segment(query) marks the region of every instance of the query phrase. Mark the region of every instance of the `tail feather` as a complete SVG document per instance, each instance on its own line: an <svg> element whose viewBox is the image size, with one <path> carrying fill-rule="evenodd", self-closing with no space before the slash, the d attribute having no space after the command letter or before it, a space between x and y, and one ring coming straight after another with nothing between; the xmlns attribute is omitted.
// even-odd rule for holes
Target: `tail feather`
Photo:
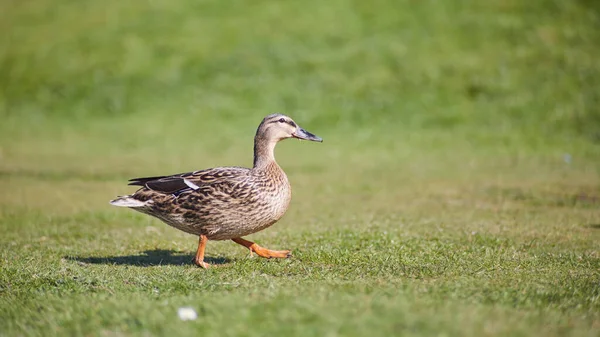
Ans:
<svg viewBox="0 0 600 337"><path fill-rule="evenodd" d="M147 202L142 201L135 199L130 195L125 195L127 196L121 196L116 199L110 201L110 204L115 206L124 207L131 207L133 208L138 207L142 207L147 205Z"/></svg>

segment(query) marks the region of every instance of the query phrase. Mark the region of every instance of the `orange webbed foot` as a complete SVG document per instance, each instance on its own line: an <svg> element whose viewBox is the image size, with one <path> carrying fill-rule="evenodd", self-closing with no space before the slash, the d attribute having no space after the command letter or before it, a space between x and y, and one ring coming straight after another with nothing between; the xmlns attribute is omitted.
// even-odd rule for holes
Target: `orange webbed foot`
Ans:
<svg viewBox="0 0 600 337"><path fill-rule="evenodd" d="M264 248L253 242L240 238L234 238L233 241L239 244L244 246L250 250L250 254L255 253L259 256L266 258L288 258L292 256L291 251L287 250L283 250L279 251L275 250L271 250Z"/></svg>
<svg viewBox="0 0 600 337"><path fill-rule="evenodd" d="M253 252L260 256L264 258L288 258L292 256L292 255L291 251L287 250L280 250L282 251L274 250L270 250L262 247L256 244L253 244L249 249Z"/></svg>
<svg viewBox="0 0 600 337"><path fill-rule="evenodd" d="M194 263L199 267L203 268L204 269L208 269L211 265L203 261L201 261L194 259Z"/></svg>

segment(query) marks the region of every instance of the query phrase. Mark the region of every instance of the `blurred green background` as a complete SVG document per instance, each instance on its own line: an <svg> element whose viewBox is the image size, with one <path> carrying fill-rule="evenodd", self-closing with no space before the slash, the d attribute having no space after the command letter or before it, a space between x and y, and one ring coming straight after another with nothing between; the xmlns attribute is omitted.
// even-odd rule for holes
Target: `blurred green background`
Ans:
<svg viewBox="0 0 600 337"><path fill-rule="evenodd" d="M144 1L0 0L0 210L2 278L0 312L7 319L0 326L7 334L66 333L82 334L123 333L232 335L277 334L363 335L367 332L454 335L595 335L600 325L598 235L600 136L600 1L505 0L477 1L446 0L284 1L148 0ZM290 213L276 226L253 237L271 247L292 248L297 256L292 262L245 261L245 254L229 243L213 243L207 250L208 256L233 258L219 270L203 272L171 254L192 254L194 239L148 218L107 206L110 198L133 191L124 184L129 177L159 175L227 165L248 166L252 164L252 137L261 118L276 111L287 114L308 130L324 138L324 144L285 141L277 147L277 158L295 188ZM201 292L221 295L210 300L214 309L201 318L202 328L171 322L172 306L206 301ZM265 317L251 316L233 303L264 308ZM148 317L111 316L125 305L131 313L148 312ZM148 250L161 252L159 261L142 255ZM163 260L170 259L172 266L147 267ZM230 326L225 311L243 323ZM122 266L118 257L139 256ZM262 321L263 330L243 330ZM510 260L518 253L530 264ZM366 315L338 308L357 307ZM447 258L464 252L467 260ZM278 303L288 308L281 319ZM239 284L235 291L221 284ZM90 296L99 305L85 305ZM162 295L146 296L156 288ZM485 325L493 316L499 323Z"/></svg>
<svg viewBox="0 0 600 337"><path fill-rule="evenodd" d="M213 130L212 124L225 121L250 127L265 114L274 111L287 112L306 124L326 126L330 132L343 128L384 132L424 129L450 130L457 135L473 134L493 138L509 138L507 134L526 134L530 138L573 136L596 142L599 123L598 6L595 1L535 1L524 4L519 1L476 2L462 1L377 1L368 3L347 1L317 2L262 1L254 2L219 1L55 2L38 0L25 2L9 1L2 2L1 113L11 136L24 137L53 122L66 129L93 124L95 120L137 124L142 118L153 124L179 123L180 133ZM20 124L26 119L28 128Z"/></svg>

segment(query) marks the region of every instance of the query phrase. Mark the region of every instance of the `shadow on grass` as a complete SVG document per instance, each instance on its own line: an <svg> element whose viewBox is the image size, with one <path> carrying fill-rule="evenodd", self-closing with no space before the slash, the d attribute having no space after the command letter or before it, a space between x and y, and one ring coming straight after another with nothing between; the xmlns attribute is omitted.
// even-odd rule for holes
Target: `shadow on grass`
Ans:
<svg viewBox="0 0 600 337"><path fill-rule="evenodd" d="M594 229L600 229L600 224L589 224L584 227L586 227Z"/></svg>
<svg viewBox="0 0 600 337"><path fill-rule="evenodd" d="M193 264L193 255L182 253L177 253L171 250L154 249L156 250L148 250L139 255L112 256L100 257L89 257L67 256L64 259L77 261L81 263L92 264L109 264L120 265L143 266L172 265L184 265ZM230 259L218 257L218 258L205 257L205 262L216 265L224 264L230 262Z"/></svg>

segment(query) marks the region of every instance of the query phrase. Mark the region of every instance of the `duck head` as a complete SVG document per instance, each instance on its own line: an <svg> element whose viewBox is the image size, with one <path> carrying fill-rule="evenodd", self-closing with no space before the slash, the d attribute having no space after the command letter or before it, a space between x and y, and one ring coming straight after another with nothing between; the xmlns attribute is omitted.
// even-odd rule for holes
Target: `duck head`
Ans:
<svg viewBox="0 0 600 337"><path fill-rule="evenodd" d="M303 129L289 117L282 114L272 114L265 117L259 126L254 141L254 169L262 169L275 162L274 153L274 148L279 141L289 138L294 138L311 141L322 142L323 139Z"/></svg>
<svg viewBox="0 0 600 337"><path fill-rule="evenodd" d="M257 131L256 138L261 138L277 142L289 138L294 138L311 141L322 142L323 139L303 129L288 116L281 114L271 114L264 118Z"/></svg>

